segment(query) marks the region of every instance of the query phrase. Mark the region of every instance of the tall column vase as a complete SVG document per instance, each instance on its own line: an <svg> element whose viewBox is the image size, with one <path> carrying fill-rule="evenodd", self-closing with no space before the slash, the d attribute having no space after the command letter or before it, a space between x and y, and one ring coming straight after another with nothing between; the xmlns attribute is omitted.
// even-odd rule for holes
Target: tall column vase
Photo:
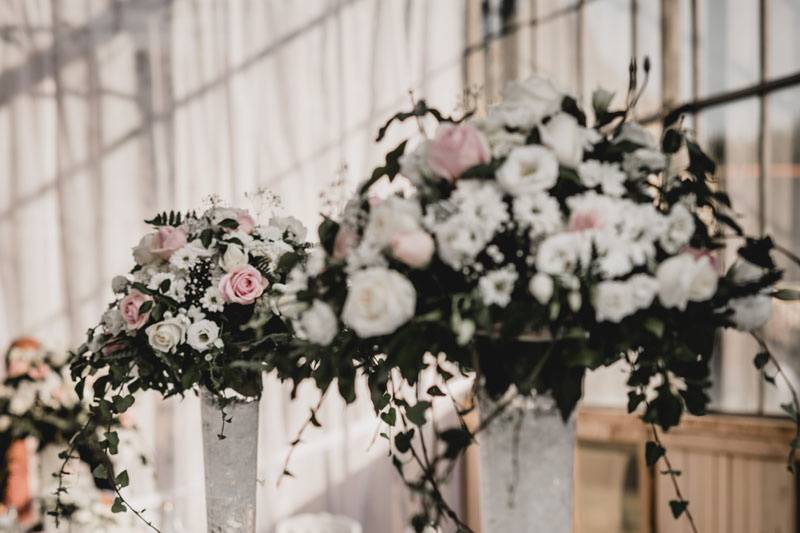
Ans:
<svg viewBox="0 0 800 533"><path fill-rule="evenodd" d="M573 469L576 435L574 417L565 425L551 397L540 396L524 405L517 405L509 408L478 435L480 458L480 507L482 533L572 533ZM495 403L481 397L479 405L483 417L492 411Z"/></svg>
<svg viewBox="0 0 800 533"><path fill-rule="evenodd" d="M225 407L226 421L224 429L224 439L219 438L222 422L222 416L219 404L212 394L204 390L201 394L201 410L204 454L207 527L208 533L255 533L256 509L258 426L258 401L228 403Z"/></svg>

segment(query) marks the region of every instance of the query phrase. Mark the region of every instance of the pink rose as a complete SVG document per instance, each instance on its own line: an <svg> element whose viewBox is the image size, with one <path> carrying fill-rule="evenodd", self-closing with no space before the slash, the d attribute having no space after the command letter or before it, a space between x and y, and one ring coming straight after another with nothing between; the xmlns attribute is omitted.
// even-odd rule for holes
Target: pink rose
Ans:
<svg viewBox="0 0 800 533"><path fill-rule="evenodd" d="M685 253L691 255L697 261L701 260L704 257L708 258L709 263L716 271L719 266L718 264L717 257L711 250L701 249L689 246L685 246L681 251L681 253Z"/></svg>
<svg viewBox="0 0 800 533"><path fill-rule="evenodd" d="M29 371L30 367L30 363L26 360L20 359L14 359L9 362L7 372L7 377L12 378L18 377L25 374Z"/></svg>
<svg viewBox="0 0 800 533"><path fill-rule="evenodd" d="M230 302L245 305L252 304L263 292L268 287L269 283L267 279L263 277L257 269L250 265L243 265L233 269L223 276L220 282L219 288L226 302Z"/></svg>
<svg viewBox="0 0 800 533"><path fill-rule="evenodd" d="M490 160L490 153L488 143L484 135L476 128L468 124L445 124L440 125L427 150L427 164L437 174L451 181L455 180L468 169L479 164L486 163Z"/></svg>
<svg viewBox="0 0 800 533"><path fill-rule="evenodd" d="M164 260L169 260L173 253L187 244L187 235L184 229L179 227L163 226L158 229L154 236L151 246L151 252Z"/></svg>
<svg viewBox="0 0 800 533"><path fill-rule="evenodd" d="M358 242L358 236L356 232L351 226L344 225L339 228L334 241L333 252L333 258L342 262L347 257L351 250L357 246Z"/></svg>
<svg viewBox="0 0 800 533"><path fill-rule="evenodd" d="M424 268L430 263L435 248L433 239L427 232L420 230L402 232L394 236L390 242L390 246L393 256L398 260L413 268Z"/></svg>
<svg viewBox="0 0 800 533"><path fill-rule="evenodd" d="M123 318L129 330L139 329L145 324L149 316L149 311L143 313L139 312L141 307L145 302L153 300L151 297L134 289L121 300L119 308Z"/></svg>
<svg viewBox="0 0 800 533"><path fill-rule="evenodd" d="M246 211L246 210L242 209L237 211L236 221L239 225L237 230L248 234L252 233L255 228L255 222L251 215Z"/></svg>

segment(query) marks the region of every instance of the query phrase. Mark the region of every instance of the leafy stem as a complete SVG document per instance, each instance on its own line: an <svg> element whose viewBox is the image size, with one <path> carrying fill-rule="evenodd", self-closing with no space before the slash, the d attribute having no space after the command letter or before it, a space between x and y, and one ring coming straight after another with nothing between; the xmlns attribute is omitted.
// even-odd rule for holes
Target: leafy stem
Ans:
<svg viewBox="0 0 800 533"><path fill-rule="evenodd" d="M276 485L279 487L285 476L293 477L288 468L294 453L301 441L302 437L309 425L319 426L319 422L317 420L316 415L323 403L328 389L326 388L321 394L317 403L311 410L311 415L307 418L298 431L295 438L290 444L290 448L284 461L282 471L277 481Z"/></svg>
<svg viewBox="0 0 800 533"><path fill-rule="evenodd" d="M660 454L659 458L663 460L667 468L664 473L668 474L674 489L677 500L671 501L670 504L673 514L677 518L682 513L686 516L693 533L699 533L692 514L688 507L689 502L684 498L677 479L678 472L674 469L661 440L655 423L650 423L654 442Z"/></svg>

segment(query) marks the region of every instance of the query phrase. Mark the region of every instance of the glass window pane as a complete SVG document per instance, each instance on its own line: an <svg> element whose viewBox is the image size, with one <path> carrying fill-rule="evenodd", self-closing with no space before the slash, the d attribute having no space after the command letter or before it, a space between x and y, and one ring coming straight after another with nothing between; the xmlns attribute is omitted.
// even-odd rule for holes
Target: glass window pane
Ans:
<svg viewBox="0 0 800 533"><path fill-rule="evenodd" d="M697 124L700 131L700 141L718 165L718 177L721 185L730 195L741 225L750 234L759 234L758 128L759 120L759 102L755 97L734 103L710 109L698 115ZM760 405L760 385L758 373L753 371L751 360L758 350L756 344L748 335L732 330L725 330L721 336L720 358L715 366L715 389L712 393L714 409L733 412L756 412ZM731 246L722 261L727 267L735 257L736 246Z"/></svg>
<svg viewBox="0 0 800 533"><path fill-rule="evenodd" d="M768 25L767 38L768 54L767 69L769 77L779 77L800 71L800 33L798 29L800 25L800 3L796 0L771 0L768 4Z"/></svg>
<svg viewBox="0 0 800 533"><path fill-rule="evenodd" d="M619 106L624 100L628 84L628 67L632 53L631 38L632 34L631 13L631 4L629 0L597 0L585 5L583 15L584 34L581 39L582 45L584 70L583 83L583 95L587 102L594 90L600 86L615 93L615 103Z"/></svg>
<svg viewBox="0 0 800 533"><path fill-rule="evenodd" d="M698 4L698 19L700 58L700 95L705 96L757 83L759 77L759 2L755 0L701 0Z"/></svg>
<svg viewBox="0 0 800 533"><path fill-rule="evenodd" d="M777 243L796 253L800 252L800 108L797 103L800 99L800 86L769 94L767 101L768 132L767 143L768 147L765 190L765 214L767 231ZM793 301L785 304L776 303L773 310L773 316L767 327L768 341L772 350L784 363L784 369L791 373L796 382L800 373L800 311ZM800 288L800 267L778 254L775 259L784 270L784 284ZM785 391L766 386L766 411L779 411L779 404L786 401Z"/></svg>

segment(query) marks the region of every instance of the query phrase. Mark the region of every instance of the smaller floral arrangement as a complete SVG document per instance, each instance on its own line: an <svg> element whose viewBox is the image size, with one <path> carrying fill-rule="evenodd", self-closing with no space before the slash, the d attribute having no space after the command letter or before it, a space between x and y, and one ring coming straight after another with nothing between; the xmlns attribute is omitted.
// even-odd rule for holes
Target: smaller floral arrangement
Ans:
<svg viewBox="0 0 800 533"><path fill-rule="evenodd" d="M305 261L309 244L305 244L306 228L293 217L274 217L266 224L260 226L246 210L215 205L202 213L163 213L146 222L153 227L132 251L135 265L128 275L115 277L111 283L115 298L104 314L100 324L89 331L87 341L78 350L72 363L72 372L78 383L78 390L93 392L92 414L101 424L127 410L134 402L134 393L139 390L154 390L167 397L205 389L217 398L222 408L222 428L225 422L224 406L231 401L255 399L260 396L262 384L260 359L269 346L288 332L287 326L272 312L271 297L296 265ZM128 483L127 475L120 479L103 470L94 474L109 478L118 490L114 510L123 511L127 507L119 489ZM116 453L116 439L105 443L109 453ZM255 335L254 325L258 325L259 337Z"/></svg>

